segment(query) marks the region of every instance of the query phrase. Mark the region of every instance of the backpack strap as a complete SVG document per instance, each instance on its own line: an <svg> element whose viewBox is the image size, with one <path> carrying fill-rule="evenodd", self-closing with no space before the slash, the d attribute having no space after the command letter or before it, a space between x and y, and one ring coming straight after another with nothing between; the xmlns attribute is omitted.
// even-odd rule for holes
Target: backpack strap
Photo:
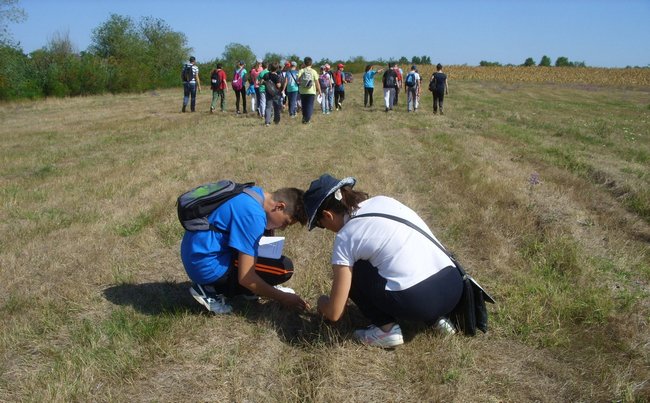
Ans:
<svg viewBox="0 0 650 403"><path fill-rule="evenodd" d="M242 190L242 193L244 193L248 195L259 202L260 205L263 206L264 198L258 193L249 187L247 187ZM220 229L213 224L211 222L209 225L210 230L224 234L228 233L228 231Z"/></svg>

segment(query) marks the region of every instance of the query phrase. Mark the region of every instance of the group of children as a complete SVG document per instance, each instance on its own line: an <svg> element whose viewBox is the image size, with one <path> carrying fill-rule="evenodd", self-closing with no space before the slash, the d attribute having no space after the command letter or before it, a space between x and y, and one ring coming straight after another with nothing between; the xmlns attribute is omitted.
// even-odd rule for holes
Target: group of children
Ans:
<svg viewBox="0 0 650 403"><path fill-rule="evenodd" d="M301 111L303 115L303 123L309 123L313 109L313 99L305 99L304 95L313 95L320 104L322 114L329 114L336 110L342 110L345 97L345 85L350 79L346 74L344 64L339 63L334 71L329 64L322 65L319 72L311 68L311 58L306 58L299 68L295 61L288 61L281 65L274 62L268 63L258 60L250 71L246 70L244 61L239 61L232 77L231 85L236 97L236 114L247 113L247 94L250 99L250 108L264 119L265 125L270 126L272 117L274 124L280 123L281 111L288 109L289 115L292 119ZM364 107L372 107L376 74L383 72L382 81L383 96L386 112L392 110L397 103L400 91L405 90L407 95L407 112L414 112L419 108L422 85L422 78L414 64L406 74L394 63L390 63L386 69L375 70L373 65L367 65L363 76L364 92ZM218 102L222 113L226 107L226 94L229 90L226 73L220 63L210 73L210 79L212 92L211 113L215 111ZM442 65L438 64L430 80L428 89L434 94L433 111L443 113L443 97L448 94L447 77L442 71ZM196 87L201 88L196 64L192 57L189 64L195 73L192 78L184 82L184 92L183 113L191 96L191 111L195 110ZM308 79L301 80L305 71ZM308 105L303 106L303 101L307 101Z"/></svg>

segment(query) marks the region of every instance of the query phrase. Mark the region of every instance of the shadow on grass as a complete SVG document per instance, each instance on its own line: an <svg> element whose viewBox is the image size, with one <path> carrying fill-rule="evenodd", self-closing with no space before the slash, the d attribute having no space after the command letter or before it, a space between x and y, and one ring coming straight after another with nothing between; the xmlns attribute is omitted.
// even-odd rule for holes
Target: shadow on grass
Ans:
<svg viewBox="0 0 650 403"><path fill-rule="evenodd" d="M341 319L335 324L326 322L313 309L309 312L299 312L285 309L278 302L266 300L249 301L236 297L227 301L234 307L233 314L244 318L253 323L267 323L275 329L283 341L295 347L310 348L319 345L337 345L352 338L352 330L370 324L354 304L350 305ZM187 313L201 315L212 315L193 299L189 292L190 282L156 282L139 284L121 284L108 287L103 292L107 300L117 305L131 306L138 312L153 316L167 314ZM421 325L410 323L401 323L404 331L405 341L410 340L416 332L423 330Z"/></svg>

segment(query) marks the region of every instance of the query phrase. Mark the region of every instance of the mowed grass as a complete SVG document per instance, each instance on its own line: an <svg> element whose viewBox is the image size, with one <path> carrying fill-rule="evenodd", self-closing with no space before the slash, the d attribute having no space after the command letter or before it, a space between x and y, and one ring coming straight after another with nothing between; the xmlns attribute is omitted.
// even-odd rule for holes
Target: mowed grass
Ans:
<svg viewBox="0 0 650 403"><path fill-rule="evenodd" d="M257 117L234 115L234 99L229 92L228 113L208 114L210 92L199 94L198 113L180 114L181 90L13 103L0 105L0 203L0 401L628 401L650 400L650 213L650 90L646 87L620 89L550 84L513 84L490 81L451 81L445 117L431 114L431 94L424 91L420 112L407 114L403 95L396 112L385 114L378 88L373 109L363 109L360 83L349 85L344 110L325 117L317 111L310 126L283 115L281 125L265 128ZM367 324L353 307L336 326L324 322L314 313L287 312L275 303L234 301L235 314L214 317L192 300L178 251L183 231L175 216L175 197L195 185L223 178L256 182L270 191L283 186L305 187L322 172L358 178L358 189L394 197L413 207L499 303L490 307L490 332L476 337L438 337L419 323L402 323L407 343L391 352L357 345L351 338L352 329ZM312 302L329 289L332 234L295 226L287 229L285 253L293 259L297 271L288 284Z"/></svg>

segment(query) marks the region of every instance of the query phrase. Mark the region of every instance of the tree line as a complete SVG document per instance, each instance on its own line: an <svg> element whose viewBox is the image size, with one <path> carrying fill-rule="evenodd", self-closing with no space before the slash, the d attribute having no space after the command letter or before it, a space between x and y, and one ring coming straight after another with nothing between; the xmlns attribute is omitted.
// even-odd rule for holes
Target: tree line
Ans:
<svg viewBox="0 0 650 403"><path fill-rule="evenodd" d="M588 67L584 61L570 61L566 56L561 56L556 59L554 66L557 67ZM550 67L552 66L550 57L545 54L537 65L533 57L528 57L520 66L528 67L535 66ZM492 62L483 60L479 62L479 66L503 66L498 62ZM510 64L506 66L514 66Z"/></svg>

